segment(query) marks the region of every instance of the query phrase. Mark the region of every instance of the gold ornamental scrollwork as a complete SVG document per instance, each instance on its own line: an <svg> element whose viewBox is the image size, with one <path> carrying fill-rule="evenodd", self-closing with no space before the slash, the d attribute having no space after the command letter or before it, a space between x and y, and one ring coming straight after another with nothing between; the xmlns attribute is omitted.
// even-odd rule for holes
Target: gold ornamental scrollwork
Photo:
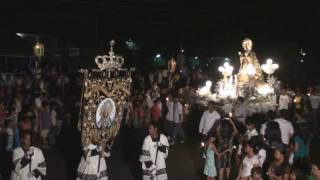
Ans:
<svg viewBox="0 0 320 180"><path fill-rule="evenodd" d="M119 130L124 111L130 96L132 78L131 80L131 74L135 69L122 69L121 67L124 61L122 57L114 55L113 50L114 40L110 44L111 46L109 54L112 58L108 59L108 56L103 56L107 59L98 64L99 69L88 70L84 69L80 70L83 75L83 84L81 106L78 127L81 132L81 139L82 143L89 143L93 140L104 146L107 145L111 147Z"/></svg>

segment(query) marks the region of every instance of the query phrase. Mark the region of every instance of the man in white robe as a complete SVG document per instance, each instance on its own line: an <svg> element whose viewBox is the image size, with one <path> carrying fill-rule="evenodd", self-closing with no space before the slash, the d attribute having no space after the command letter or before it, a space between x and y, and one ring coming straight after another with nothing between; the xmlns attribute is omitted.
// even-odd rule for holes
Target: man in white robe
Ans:
<svg viewBox="0 0 320 180"><path fill-rule="evenodd" d="M105 158L110 156L109 149L108 147L107 153L101 146L99 146L95 145L91 143L85 147L84 148L84 153L81 159L78 169L77 176L77 180L108 180L107 167L106 163Z"/></svg>
<svg viewBox="0 0 320 180"><path fill-rule="evenodd" d="M38 148L31 146L31 135L28 133L23 133L21 139L22 147L20 147L16 148L13 152L13 169L11 175L11 180L41 180L46 174L46 164L42 151Z"/></svg>
<svg viewBox="0 0 320 180"><path fill-rule="evenodd" d="M166 159L168 155L169 145L168 141L165 135L161 134L158 133L158 124L154 122L150 122L148 126L149 135L146 137L143 143L142 150L142 154L139 159L142 164L143 176L143 180L166 180L168 179L167 175L166 166L165 158Z"/></svg>
<svg viewBox="0 0 320 180"><path fill-rule="evenodd" d="M206 136L213 126L215 122L221 118L220 114L214 109L214 106L212 102L209 102L208 105L208 110L205 111L202 116L201 119L199 126L199 133L203 135L204 136Z"/></svg>

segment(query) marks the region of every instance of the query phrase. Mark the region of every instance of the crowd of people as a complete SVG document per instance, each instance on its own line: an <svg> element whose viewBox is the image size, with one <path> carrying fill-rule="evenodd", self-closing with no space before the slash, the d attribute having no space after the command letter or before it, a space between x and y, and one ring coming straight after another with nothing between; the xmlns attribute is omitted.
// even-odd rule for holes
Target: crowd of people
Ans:
<svg viewBox="0 0 320 180"><path fill-rule="evenodd" d="M205 159L204 174L210 179L218 178L219 179L286 179L315 179L319 178L319 172L320 159L318 153L320 149L317 144L319 141L319 112L320 96L318 87L299 89L295 89L283 88L277 96L274 109L263 112L255 112L245 103L244 99L240 97L230 111L226 112L224 108L219 104L213 102L209 102L207 107L200 109L204 111L202 117L190 117L199 106L196 102L196 86L190 86L190 83L186 85L170 87L163 85L163 81L159 81L153 75L149 80L151 88L145 88L134 96L132 100L132 114L127 123L133 127L137 126L145 125L150 122L159 124L151 126L159 127L166 136L170 145L174 145L178 142L182 143L187 140L185 123L189 121L196 121L194 125L199 127L198 131L203 140L202 147ZM173 76L168 75L168 81L164 81L170 84L170 79Z"/></svg>
<svg viewBox="0 0 320 180"><path fill-rule="evenodd" d="M78 82L70 76L57 72L54 66L46 65L42 68L30 69L27 71L17 70L13 73L1 73L0 88L0 153L1 163L0 174L3 179L8 179L10 176L11 164L16 165L15 159L11 162L11 157L15 158L15 153L18 147L28 147L23 151L28 152L29 148L41 151L40 149L35 149L32 145L39 147L43 150L57 147L56 144L57 137L61 134L62 130L65 126L71 126L71 114L76 114L76 103L78 98L72 95L65 97L63 95L68 92L75 89L76 83L71 83L71 81ZM29 142L23 143L25 137L29 137ZM41 175L45 176L45 171L41 170Z"/></svg>
<svg viewBox="0 0 320 180"><path fill-rule="evenodd" d="M132 96L130 97L124 122L130 128L143 128L148 127L148 135L143 143L140 159L144 179L168 179L166 171L166 158L170 153L169 149L177 144L182 144L191 139L201 140L201 150L204 160L203 174L209 179L257 179L320 179L320 158L319 153L320 131L316 128L320 127L319 112L320 96L318 88L291 90L285 87L277 98L277 106L273 111L252 113L248 108L244 100L240 97L230 112L225 112L219 103L209 102L207 107L200 107L197 103L197 88L205 79L198 71L186 76L180 73L173 74L167 71L156 71L158 72L144 75L136 73L134 78ZM59 73L53 68L45 67L30 72L19 71L13 74L2 74L0 84L0 129L1 173L4 179L9 178L11 170L8 161L15 165L19 162L20 169L29 168L25 165L31 161L38 164L31 167L24 176L46 176L43 156L41 150L49 149L55 147L57 138L65 126L69 126L78 114L81 91L78 94L74 87L81 85L80 76L69 76ZM88 158L83 157L80 161L84 161ZM13 161L9 159L13 153Z"/></svg>
<svg viewBox="0 0 320 180"><path fill-rule="evenodd" d="M319 111L320 97L318 88L312 88L304 89L304 94L301 89L292 90L288 88L283 88L281 92L277 97L275 109L264 112L254 112L248 107L242 98L239 98L235 105L230 112L225 112L221 106L212 102L209 103L200 120L198 132L201 134L204 140L205 155L206 159L204 173L210 179L217 176L219 179L230 178L230 173L237 174L237 179L260 179L264 178L275 179L300 179L315 178L319 176L319 158L316 152L320 150L316 144L319 140L319 132L316 127L319 127ZM178 136L181 143L187 139L182 126L185 121L196 121L193 119L188 118L190 109L197 105L195 100L196 96L195 88L188 85L176 88L158 88L159 81L154 83L154 78L149 82L153 84L152 88L138 94L142 103L133 103L133 109L134 117L139 117L130 121L143 124L150 121L155 122L159 122L162 130L167 136L170 145L176 145ZM231 162L237 162L235 165Z"/></svg>

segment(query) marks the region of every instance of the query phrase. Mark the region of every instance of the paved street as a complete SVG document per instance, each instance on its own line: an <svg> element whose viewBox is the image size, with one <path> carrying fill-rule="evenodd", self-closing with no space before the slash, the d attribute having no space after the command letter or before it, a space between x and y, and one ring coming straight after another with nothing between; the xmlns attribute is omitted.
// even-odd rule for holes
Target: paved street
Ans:
<svg viewBox="0 0 320 180"><path fill-rule="evenodd" d="M138 129L134 130L122 128L113 146L111 158L107 160L108 165L109 177L112 180L141 180L141 168L138 160L140 152L140 148L144 137L146 133L144 129ZM169 180L196 180L201 179L202 173L202 161L199 154L198 143L190 141L182 144L171 146L167 163ZM46 180L68 180L67 175L67 166L62 154L58 148L45 151L48 165L48 175ZM76 168L74 164L73 168Z"/></svg>

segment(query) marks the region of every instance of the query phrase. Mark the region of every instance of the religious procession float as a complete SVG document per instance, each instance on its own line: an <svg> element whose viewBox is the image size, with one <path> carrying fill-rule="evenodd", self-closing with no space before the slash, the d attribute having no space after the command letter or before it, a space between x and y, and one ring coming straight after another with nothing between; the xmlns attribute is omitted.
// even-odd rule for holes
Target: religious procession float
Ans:
<svg viewBox="0 0 320 180"><path fill-rule="evenodd" d="M209 101L213 101L221 105L222 109L227 113L231 112L233 106L237 100L241 99L246 105L250 111L250 113L261 112L265 112L276 108L276 95L279 90L280 82L272 75L279 66L269 59L261 66L255 53L252 49L253 45L252 40L247 38L242 41L243 52L239 52L240 62L240 67L237 74L233 74L234 68L229 62L225 62L218 70L222 73L223 77L218 82L214 83L210 81L207 81L204 87L198 89L197 92L198 102L205 105ZM268 76L264 76L263 72Z"/></svg>

